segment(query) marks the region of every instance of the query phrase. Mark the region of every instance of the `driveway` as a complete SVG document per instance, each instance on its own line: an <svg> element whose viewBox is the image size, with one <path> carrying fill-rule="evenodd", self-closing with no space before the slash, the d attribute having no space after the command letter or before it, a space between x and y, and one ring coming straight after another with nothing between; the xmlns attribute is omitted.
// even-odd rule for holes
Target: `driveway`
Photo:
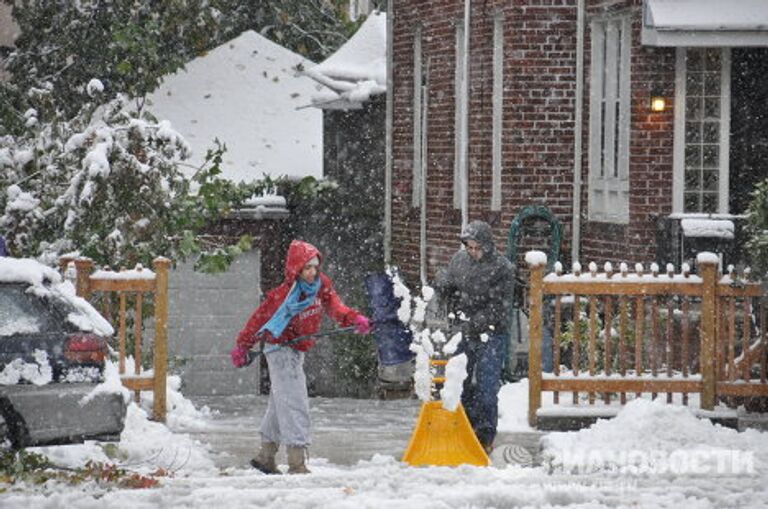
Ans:
<svg viewBox="0 0 768 509"><path fill-rule="evenodd" d="M400 459L407 446L419 413L420 401L414 399L398 400L386 400L335 398L310 398L310 410L313 426L313 443L309 451L312 458L323 458L336 465L351 466L362 460L369 460L378 454ZM205 429L184 430L194 438L209 444L214 453L214 461L218 467L244 467L255 454L260 440L258 426L266 408L267 396L239 396L211 397L205 396L192 399L196 407L207 406L214 412ZM506 462L502 453L509 445L522 446L534 458L538 453L540 432L520 432L516 433L500 433L496 440L496 450L492 457L494 464ZM284 462L284 458L278 456L278 462Z"/></svg>

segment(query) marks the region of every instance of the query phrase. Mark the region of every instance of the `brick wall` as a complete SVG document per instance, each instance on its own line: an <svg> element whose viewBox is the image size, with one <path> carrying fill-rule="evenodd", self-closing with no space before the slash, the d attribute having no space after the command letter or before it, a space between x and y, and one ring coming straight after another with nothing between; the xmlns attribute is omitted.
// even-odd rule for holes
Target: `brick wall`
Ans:
<svg viewBox="0 0 768 509"><path fill-rule="evenodd" d="M484 218L493 224L498 247L504 251L510 224L522 207L534 204L546 204L565 226L560 258L570 259L573 179L576 42L576 0L516 0L511 2L493 1L472 3L470 51L469 191L470 219ZM461 214L453 206L453 178L455 149L455 23L463 19L464 1L409 1L394 2L393 249L393 260L411 283L418 281L419 253L419 209L411 207L413 116L413 44L415 27L422 26L423 61L429 62L428 159L427 164L427 254L430 281L437 269L445 264L457 248ZM621 261L623 255L632 255L631 261L649 261L654 255L654 215L671 212L673 111L650 115L647 107L650 89L663 89L670 104L674 95L674 49L640 47L641 0L587 1L586 27L592 16L608 11L633 11L632 84L632 110L630 144L630 221L628 226L587 222L588 143L589 129L589 30L586 29L583 146L582 261ZM491 214L492 70L493 14L500 10L504 13L504 77L502 153L502 211L498 214Z"/></svg>
<svg viewBox="0 0 768 509"><path fill-rule="evenodd" d="M510 224L522 206L545 202L566 226L567 233L572 201L573 120L572 115L575 84L575 10L573 1L543 1L472 3L470 51L469 190L470 219L481 218L493 223L498 248L504 251ZM419 258L419 210L411 207L413 66L413 43L415 26L422 25L423 59L429 62L429 82L427 194L428 214L427 252L430 277L447 262L458 247L461 213L453 207L453 178L455 151L455 23L463 19L464 2L460 1L406 2L395 2L394 23L393 239L393 258L410 281L417 281ZM504 71L502 155L502 211L491 215L492 58L493 14L500 9L504 15Z"/></svg>

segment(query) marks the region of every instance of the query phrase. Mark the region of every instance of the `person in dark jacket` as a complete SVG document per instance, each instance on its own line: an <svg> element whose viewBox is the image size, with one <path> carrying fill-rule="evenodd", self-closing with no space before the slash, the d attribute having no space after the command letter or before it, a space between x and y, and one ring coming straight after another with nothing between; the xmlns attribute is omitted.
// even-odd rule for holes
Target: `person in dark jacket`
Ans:
<svg viewBox="0 0 768 509"><path fill-rule="evenodd" d="M289 247L286 259L285 278L281 285L267 293L265 300L254 312L237 338L236 345L230 354L235 367L243 367L248 363L249 351L258 341L280 345L300 336L318 333L324 312L342 327L354 326L357 333L368 334L372 328L370 321L358 311L345 305L335 291L331 279L318 270L323 257L316 247L303 241L294 240ZM315 339L308 338L285 346L266 354L271 385L267 409L261 424L261 449L250 465L265 473L278 474L275 456L281 443L286 445L290 473L310 473L305 464L306 450L310 443L310 423L307 387L303 369L304 353L315 344Z"/></svg>
<svg viewBox="0 0 768 509"><path fill-rule="evenodd" d="M10 256L5 239L1 234L0 236L0 257L6 257Z"/></svg>
<svg viewBox="0 0 768 509"><path fill-rule="evenodd" d="M448 266L438 274L435 285L436 295L441 306L447 306L453 324L458 326L464 337L456 354L465 353L467 357L467 375L462 394L462 402L479 441L487 452L491 452L498 422L498 402L497 397L500 386L506 346L509 340L509 321L514 289L515 266L505 257L496 250L490 225L482 221L472 221L463 230L460 236L463 246L453 257Z"/></svg>

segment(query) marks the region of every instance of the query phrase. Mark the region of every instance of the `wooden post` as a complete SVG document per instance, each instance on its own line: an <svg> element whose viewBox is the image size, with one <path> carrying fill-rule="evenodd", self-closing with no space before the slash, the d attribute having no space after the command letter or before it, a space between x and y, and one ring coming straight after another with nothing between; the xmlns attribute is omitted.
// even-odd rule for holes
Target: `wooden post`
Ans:
<svg viewBox="0 0 768 509"><path fill-rule="evenodd" d="M86 300L90 300L91 295L90 284L90 278L93 268L93 261L88 258L79 258L75 260L75 265L77 273L76 288L76 294Z"/></svg>
<svg viewBox="0 0 768 509"><path fill-rule="evenodd" d="M121 375L125 374L126 349L127 331L126 319L127 311L126 307L127 305L127 298L125 292L118 292L119 296L119 330L118 334L119 340L119 374Z"/></svg>
<svg viewBox="0 0 768 509"><path fill-rule="evenodd" d="M715 357L716 353L716 326L715 321L717 296L716 291L718 262L701 256L708 253L699 253L699 272L703 280L702 297L700 365L702 380L701 409L713 410L715 405L716 391Z"/></svg>
<svg viewBox="0 0 768 509"><path fill-rule="evenodd" d="M542 360L543 302L543 278L546 265L546 255L543 261L535 260L531 257L526 256L530 271L531 282L530 289L529 351L529 404L528 419L530 427L537 427L537 411L541 405ZM528 252L532 254L537 252Z"/></svg>
<svg viewBox="0 0 768 509"><path fill-rule="evenodd" d="M58 260L59 266L59 270L63 277L65 274L70 262L72 262L76 259L72 256L61 256Z"/></svg>
<svg viewBox="0 0 768 509"><path fill-rule="evenodd" d="M168 353L167 346L168 292L168 282L169 272L171 261L165 258L159 257L152 262L156 275L155 286L155 324L154 367L153 389L154 397L153 408L154 420L165 423L166 415L167 357Z"/></svg>

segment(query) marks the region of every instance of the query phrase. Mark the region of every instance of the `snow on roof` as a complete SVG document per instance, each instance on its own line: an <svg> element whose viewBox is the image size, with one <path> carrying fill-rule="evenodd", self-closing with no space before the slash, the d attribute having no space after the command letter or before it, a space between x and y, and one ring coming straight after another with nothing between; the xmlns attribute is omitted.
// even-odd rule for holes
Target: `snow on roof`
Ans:
<svg viewBox="0 0 768 509"><path fill-rule="evenodd" d="M768 3L764 0L731 0L725 9L722 0L645 0L642 39L644 45L666 46L768 46Z"/></svg>
<svg viewBox="0 0 768 509"><path fill-rule="evenodd" d="M386 89L386 14L381 12L373 12L347 42L325 61L307 70L305 74L330 88L312 96L313 103L318 106L331 105L335 102L347 103L347 107L355 107L369 100L372 96L384 93Z"/></svg>
<svg viewBox="0 0 768 509"><path fill-rule="evenodd" d="M322 113L312 108L296 110L322 87L297 75L296 65L309 66L312 62L250 30L185 65L186 69L166 77L163 83L150 97L150 109L158 118L170 120L174 128L184 136L192 148L191 165L199 166L216 138L227 145L227 152L223 155L222 176L237 182L263 178L264 174L297 178L307 176L322 177ZM191 174L195 169L184 170Z"/></svg>

